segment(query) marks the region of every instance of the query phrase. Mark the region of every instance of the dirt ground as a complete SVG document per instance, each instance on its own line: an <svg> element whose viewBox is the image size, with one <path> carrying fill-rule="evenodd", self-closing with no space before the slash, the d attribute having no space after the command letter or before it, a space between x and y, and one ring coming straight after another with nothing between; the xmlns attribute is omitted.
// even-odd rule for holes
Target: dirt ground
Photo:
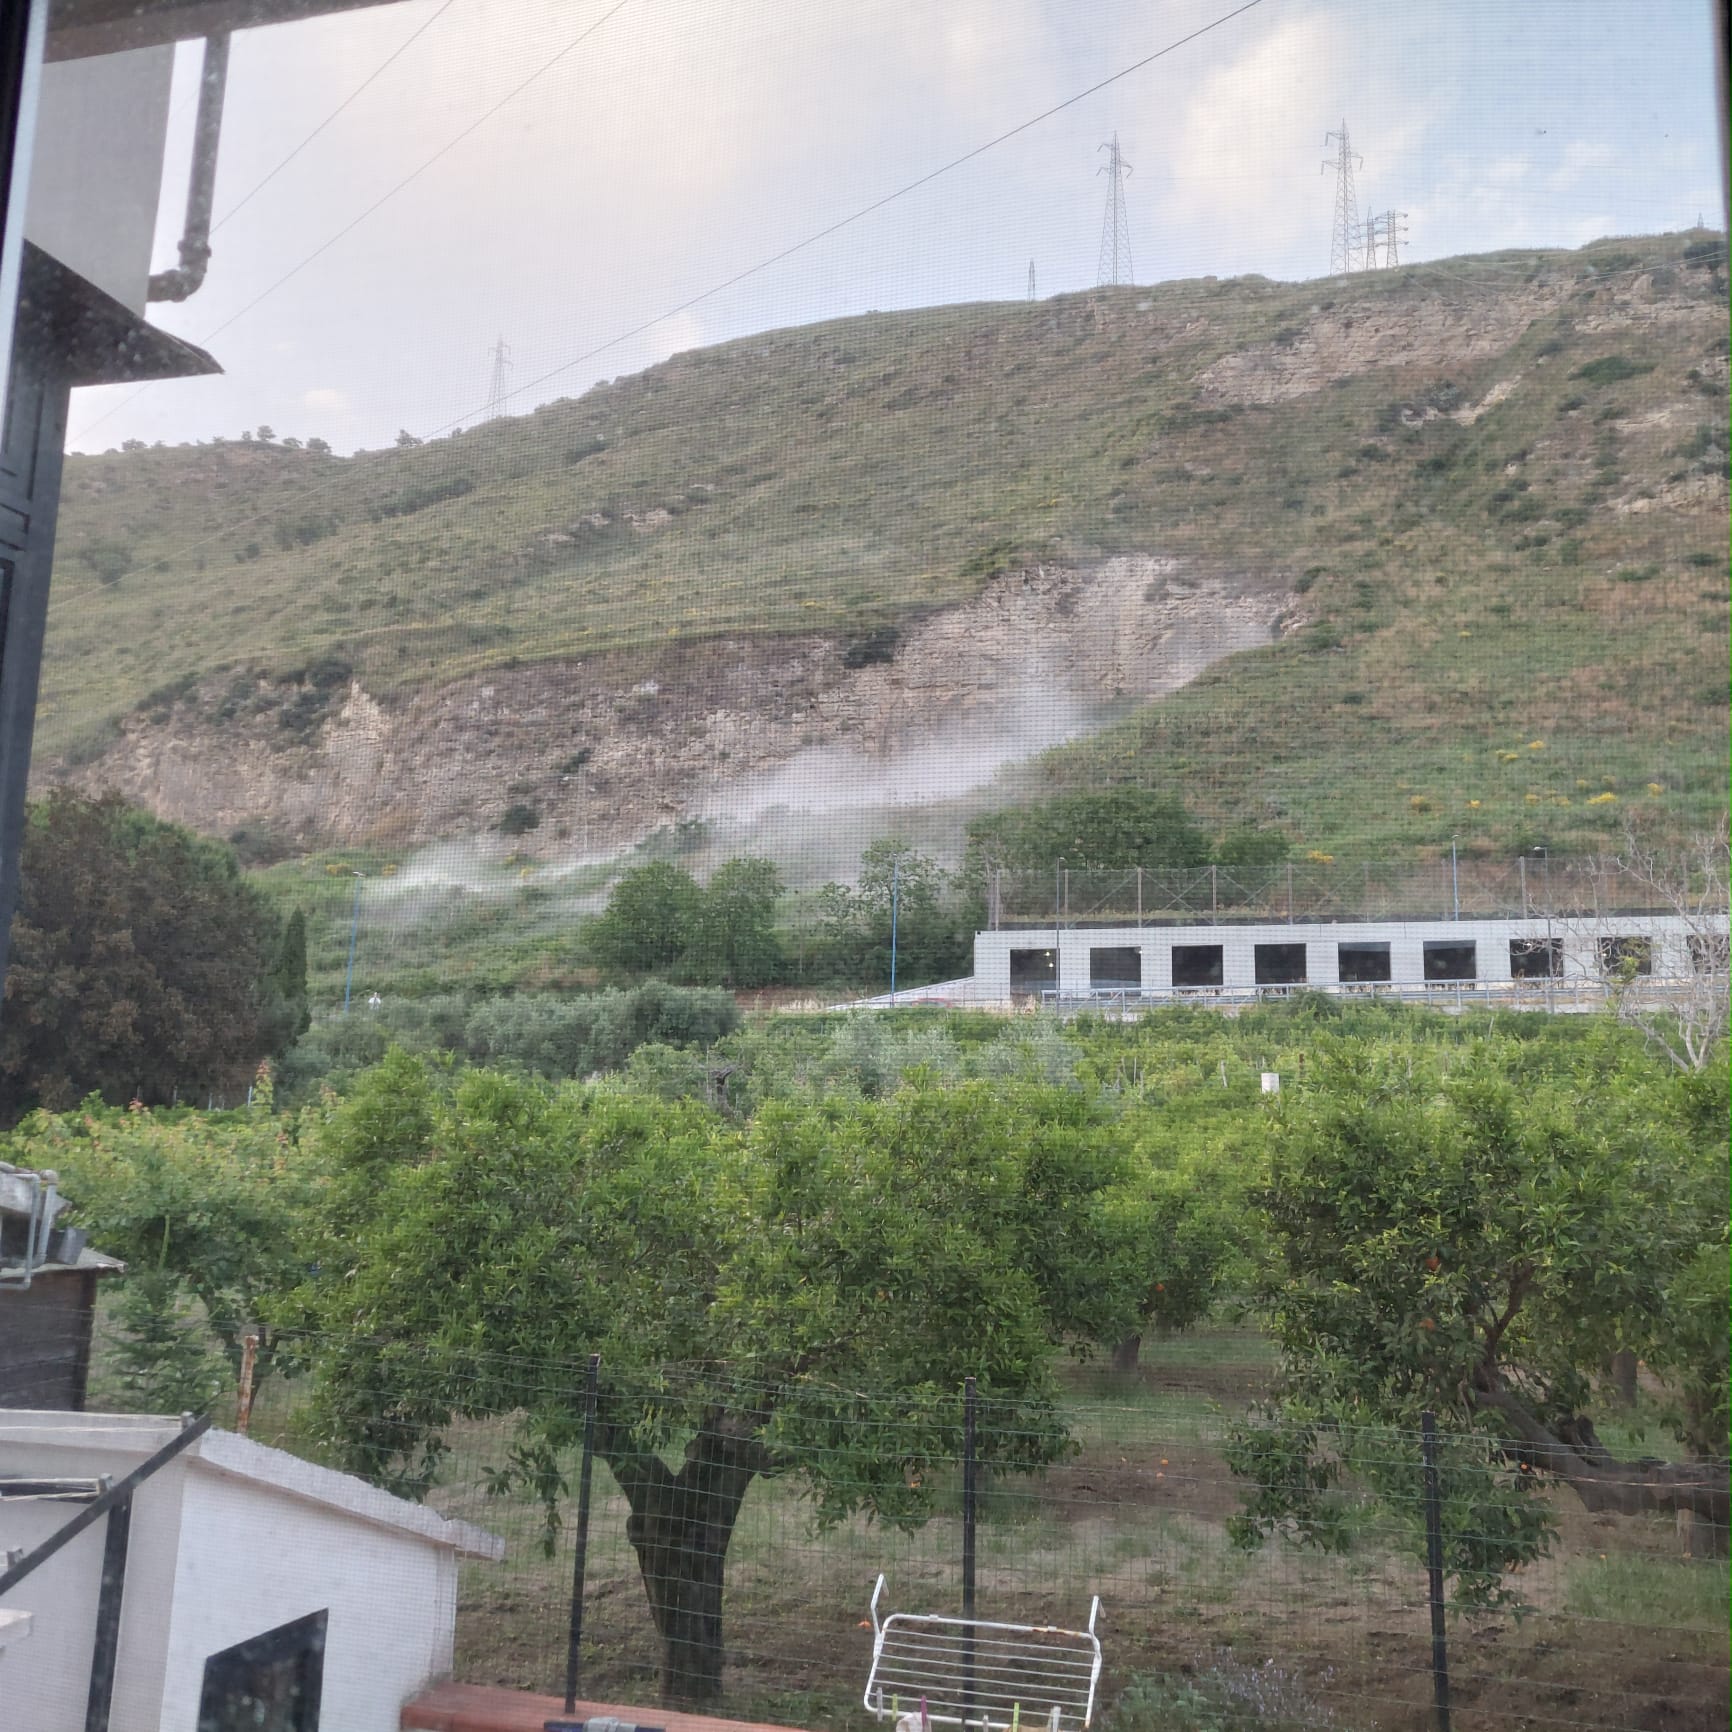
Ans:
<svg viewBox="0 0 1732 1732"><path fill-rule="evenodd" d="M1275 1544L1247 1554L1228 1544L1224 1525L1240 1498L1218 1447L1223 1425L1261 1387L1263 1367L1230 1338L1212 1363L1205 1343L1187 1343L1182 1364L1150 1364L1132 1378L1094 1379L1078 1391L1075 1422L1082 1452L1034 1481L989 1486L982 1497L978 1606L983 1617L1080 1626L1100 1595L1104 1705L1142 1672L1205 1673L1223 1656L1270 1668L1289 1716L1354 1732L1424 1732L1435 1726L1426 1578L1406 1536L1372 1534L1346 1557L1327 1558ZM1559 1539L1552 1555L1515 1578L1526 1605L1521 1615L1451 1615L1448 1632L1453 1732L1518 1732L1561 1726L1628 1732L1723 1732L1728 1723L1727 1566L1683 1557L1669 1522L1590 1515L1567 1493L1557 1500ZM754 1486L730 1551L726 1613L728 1714L805 1728L865 1728L860 1701L872 1650L867 1605L878 1570L887 1573L887 1609L959 1610L960 1521L947 1499L922 1531L903 1536L857 1522L820 1534L793 1484ZM564 1666L571 1554L539 1555L531 1513L475 1498L461 1512L509 1537L507 1563L468 1569L460 1601L456 1674L467 1681L557 1690ZM599 1472L584 1620L582 1691L595 1697L652 1704L657 1700L656 1650L641 1582L623 1535L623 1507Z"/></svg>

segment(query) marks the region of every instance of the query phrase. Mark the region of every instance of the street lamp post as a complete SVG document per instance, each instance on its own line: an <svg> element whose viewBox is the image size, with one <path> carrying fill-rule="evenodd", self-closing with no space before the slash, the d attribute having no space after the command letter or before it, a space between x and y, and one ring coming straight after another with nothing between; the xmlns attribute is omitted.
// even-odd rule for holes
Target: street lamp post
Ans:
<svg viewBox="0 0 1732 1732"><path fill-rule="evenodd" d="M1535 845L1534 852L1541 857L1543 870L1543 894L1545 903L1547 1008L1552 1008L1553 990L1553 965L1555 959L1558 965L1558 974L1562 975L1562 957L1555 957L1553 947L1552 903L1549 874L1549 849L1542 845Z"/></svg>
<svg viewBox="0 0 1732 1732"><path fill-rule="evenodd" d="M358 920L364 874L356 869L350 869L356 880L352 907L350 940L348 950L343 1008L343 1015L349 1014L352 991L352 983L358 936Z"/></svg>
<svg viewBox="0 0 1732 1732"><path fill-rule="evenodd" d="M1458 862L1458 838L1452 835L1451 850L1451 869L1453 921L1460 922Z"/></svg>
<svg viewBox="0 0 1732 1732"><path fill-rule="evenodd" d="M891 909L892 919L890 969L890 997L894 1006L897 990L898 934L899 906L899 856L892 860L892 887Z"/></svg>

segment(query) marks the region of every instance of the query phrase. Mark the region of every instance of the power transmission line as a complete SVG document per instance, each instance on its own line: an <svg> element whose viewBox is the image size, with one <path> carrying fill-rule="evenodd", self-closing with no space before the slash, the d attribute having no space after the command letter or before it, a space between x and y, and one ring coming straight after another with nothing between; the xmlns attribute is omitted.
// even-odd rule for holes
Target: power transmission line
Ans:
<svg viewBox="0 0 1732 1732"><path fill-rule="evenodd" d="M1358 158L1351 148L1346 123L1344 119L1340 130L1326 133L1326 147L1331 140L1337 140L1337 150L1333 165L1337 176L1334 213L1331 235L1330 275L1341 275L1353 270L1358 247L1359 227L1354 178L1354 163ZM1322 167L1326 173L1332 165L1326 160Z"/></svg>
<svg viewBox="0 0 1732 1732"><path fill-rule="evenodd" d="M1097 286L1120 285L1133 281L1134 271L1131 256L1128 220L1124 196L1124 182L1133 169L1122 157L1116 131L1111 141L1099 148L1110 152L1108 164L1100 171L1109 177L1097 272Z"/></svg>
<svg viewBox="0 0 1732 1732"><path fill-rule="evenodd" d="M428 17L266 174L246 193L225 211L212 225L213 234L232 218L319 136L417 40L455 4L455 0L443 0L442 4Z"/></svg>
<svg viewBox="0 0 1732 1732"><path fill-rule="evenodd" d="M1242 4L898 188L875 199L818 230L651 317L571 357L514 389L513 396L535 390L565 373L687 311L857 223L1079 103L1220 28L1262 4L1264 0L1243 0ZM176 551L182 555L263 518L267 513L261 512L236 520ZM278 499L272 509L312 498L327 490L328 483L308 487L288 500ZM436 438L465 424L473 417L462 414L430 430L424 438ZM596 29L629 1L620 1L590 29Z"/></svg>
<svg viewBox="0 0 1732 1732"><path fill-rule="evenodd" d="M282 274L229 317L196 339L201 347L231 327L353 231L460 144L631 3L631 0L615 0L614 4L561 47L530 74L326 240ZM80 428L74 437L82 438L143 393L139 391Z"/></svg>

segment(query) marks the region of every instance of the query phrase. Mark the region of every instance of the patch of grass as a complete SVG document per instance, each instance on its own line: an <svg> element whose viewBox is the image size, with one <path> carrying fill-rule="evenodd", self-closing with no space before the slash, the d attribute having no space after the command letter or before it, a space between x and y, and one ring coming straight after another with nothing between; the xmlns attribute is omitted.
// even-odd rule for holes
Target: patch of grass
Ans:
<svg viewBox="0 0 1732 1732"><path fill-rule="evenodd" d="M1579 1617L1664 1629L1724 1630L1729 1589L1728 1564L1723 1561L1654 1556L1619 1550L1571 1564L1566 1578L1565 1609Z"/></svg>

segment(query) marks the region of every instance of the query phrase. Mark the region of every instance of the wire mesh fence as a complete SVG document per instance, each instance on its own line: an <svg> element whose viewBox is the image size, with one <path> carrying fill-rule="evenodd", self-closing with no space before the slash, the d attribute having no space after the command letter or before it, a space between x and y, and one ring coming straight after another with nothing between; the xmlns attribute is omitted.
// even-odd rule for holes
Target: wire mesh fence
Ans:
<svg viewBox="0 0 1732 1732"><path fill-rule="evenodd" d="M1097 1596L1102 1668L1094 1719L1111 1727L1297 1724L1349 1728L1439 1724L1420 1437L1394 1429L1335 1438L1353 1465L1334 1501L1328 1546L1238 1542L1248 1482L1228 1466L1237 1428L1268 1381L1266 1345L1251 1332L1214 1331L1131 1375L1066 1368L1056 1408L980 1399L973 1498L966 1480L963 1392L774 1391L765 1387L606 1377L581 1578L575 1694L593 1702L703 1701L722 1714L798 1726L866 1726L875 1643L890 1614L1086 1634ZM1441 1453L1492 1461L1519 1507L1543 1511L1556 1536L1526 1565L1477 1577L1461 1563L1508 1513L1453 1502L1446 1470L1440 1520L1450 1539L1441 1599L1449 1697L1455 1728L1721 1726L1727 1703L1724 1536L1698 1528L1689 1544L1672 1517L1595 1515L1563 1487L1530 1492L1481 1439L1442 1437ZM506 1538L505 1562L465 1566L457 1616L458 1677L559 1695L569 1671L580 1451L576 1442L526 1476L517 1416L457 1421L431 1503ZM879 1669L876 1706L890 1722L925 1698L934 1717L959 1688L956 1665L917 1650ZM1006 1658L995 1679L982 1646L977 1700L992 1725L1045 1724L1048 1699ZM584 1367L572 1364L550 1389L539 1371L525 1399L580 1410ZM632 1458L650 1432L660 1436L658 1487ZM732 1444L705 1458L705 1431ZM1070 1705L1060 1727L1083 1724Z"/></svg>
<svg viewBox="0 0 1732 1732"><path fill-rule="evenodd" d="M208 1393L207 1411L225 1427L247 1406L255 1439L383 1478L416 1460L414 1414L436 1364L438 1464L423 1492L431 1508L502 1537L503 1561L462 1564L456 1612L457 1679L597 1703L696 1703L725 1716L802 1728L860 1728L919 1710L960 1721L965 1633L972 1721L996 1727L1097 1724L1127 1732L1172 1728L1595 1728L1632 1732L1724 1726L1728 1699L1726 1529L1669 1515L1597 1512L1480 1436L1437 1439L1438 1588L1429 1576L1427 1478L1421 1436L1398 1428L1323 1431L1318 1453L1342 1466L1324 1521L1284 1518L1259 1541L1245 1530L1246 1508L1260 1485L1296 1489L1309 1435L1263 1424L1275 1369L1268 1340L1254 1329L1218 1325L1150 1342L1134 1371L1061 1361L1044 1396L978 1397L930 1386L860 1390L677 1367L604 1367L598 1375L587 1521L580 1520L587 1364L455 1354L447 1343L397 1344L372 1369L402 1368L373 1390L392 1453L347 1453L319 1416L312 1377L282 1374L317 1357L318 1341L279 1337L260 1364L257 1400L228 1383ZM136 1409L146 1395L98 1324L88 1406ZM1602 1431L1615 1455L1662 1445L1656 1389ZM1514 1567L1497 1568L1498 1547L1534 1519L1551 1533ZM1246 1473L1248 1436L1264 1438L1263 1480ZM5 1406L35 1406L36 1387L8 1387ZM81 1327L61 1318L60 1345L76 1351ZM1091 1637L1099 1639L1099 1687L1088 1672Z"/></svg>
<svg viewBox="0 0 1732 1732"><path fill-rule="evenodd" d="M1162 924L1369 921L1474 918L1585 918L1615 913L1671 913L1653 885L1611 861L1592 857L1552 858L1542 854L1501 860L1447 855L1428 861L1363 861L1311 859L1260 866L1096 869L1074 868L1057 861L1050 871L999 869L990 874L986 900L989 928L1155 926Z"/></svg>

